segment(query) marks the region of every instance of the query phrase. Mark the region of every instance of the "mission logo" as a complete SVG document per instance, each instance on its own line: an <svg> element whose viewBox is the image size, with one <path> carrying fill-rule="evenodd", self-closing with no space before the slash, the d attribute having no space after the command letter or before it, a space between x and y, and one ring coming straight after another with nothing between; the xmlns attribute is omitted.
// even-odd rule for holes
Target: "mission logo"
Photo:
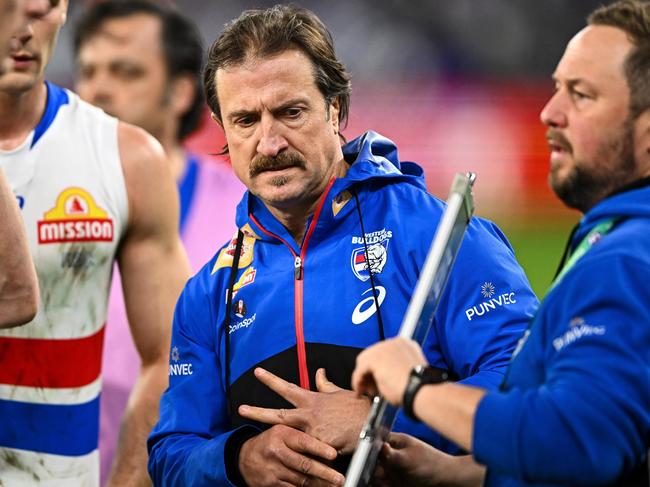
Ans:
<svg viewBox="0 0 650 487"><path fill-rule="evenodd" d="M44 213L43 219L38 222L38 244L74 242L112 242L114 237L114 229L113 220L109 218L107 212L95 204L93 197L83 189L75 187L65 189L57 198L54 208Z"/></svg>

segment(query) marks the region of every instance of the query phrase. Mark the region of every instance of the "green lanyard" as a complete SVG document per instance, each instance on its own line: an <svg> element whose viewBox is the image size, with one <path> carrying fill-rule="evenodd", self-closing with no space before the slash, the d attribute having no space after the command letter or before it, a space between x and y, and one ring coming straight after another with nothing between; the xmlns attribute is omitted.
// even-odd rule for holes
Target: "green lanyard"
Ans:
<svg viewBox="0 0 650 487"><path fill-rule="evenodd" d="M549 291L555 287L561 280L564 276L589 249L604 236L611 231L614 225L618 222L619 218L610 218L599 223L586 235L572 253L551 285Z"/></svg>

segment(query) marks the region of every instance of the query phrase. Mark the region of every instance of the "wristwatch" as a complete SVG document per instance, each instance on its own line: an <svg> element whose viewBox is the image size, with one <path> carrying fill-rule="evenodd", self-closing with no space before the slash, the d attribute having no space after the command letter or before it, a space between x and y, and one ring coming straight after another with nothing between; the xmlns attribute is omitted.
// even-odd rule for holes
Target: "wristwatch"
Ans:
<svg viewBox="0 0 650 487"><path fill-rule="evenodd" d="M402 408L406 416L414 420L419 421L415 416L413 409L414 400L417 393L423 385L441 383L449 380L449 376L448 371L434 367L422 365L417 365L411 370L406 388L404 392L402 403Z"/></svg>

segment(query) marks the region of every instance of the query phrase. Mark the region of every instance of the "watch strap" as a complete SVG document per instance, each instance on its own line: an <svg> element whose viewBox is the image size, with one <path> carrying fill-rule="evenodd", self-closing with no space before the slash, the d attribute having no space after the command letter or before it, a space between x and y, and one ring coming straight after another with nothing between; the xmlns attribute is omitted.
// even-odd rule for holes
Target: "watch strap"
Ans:
<svg viewBox="0 0 650 487"><path fill-rule="evenodd" d="M429 366L419 365L413 368L410 373L406 388L404 392L402 403L402 408L406 416L414 420L420 421L415 415L413 409L415 397L423 385L442 383L451 379L447 370Z"/></svg>

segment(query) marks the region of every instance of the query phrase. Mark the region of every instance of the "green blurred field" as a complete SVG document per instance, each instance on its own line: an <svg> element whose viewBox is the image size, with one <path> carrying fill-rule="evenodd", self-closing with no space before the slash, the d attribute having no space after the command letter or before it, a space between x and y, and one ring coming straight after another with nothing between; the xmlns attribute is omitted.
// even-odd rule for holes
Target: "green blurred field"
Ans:
<svg viewBox="0 0 650 487"><path fill-rule="evenodd" d="M554 221L531 222L524 224L507 224L501 223L500 226L508 238L515 250L517 259L524 269L537 296L541 299L546 293L554 275L570 232L577 220L567 218Z"/></svg>

